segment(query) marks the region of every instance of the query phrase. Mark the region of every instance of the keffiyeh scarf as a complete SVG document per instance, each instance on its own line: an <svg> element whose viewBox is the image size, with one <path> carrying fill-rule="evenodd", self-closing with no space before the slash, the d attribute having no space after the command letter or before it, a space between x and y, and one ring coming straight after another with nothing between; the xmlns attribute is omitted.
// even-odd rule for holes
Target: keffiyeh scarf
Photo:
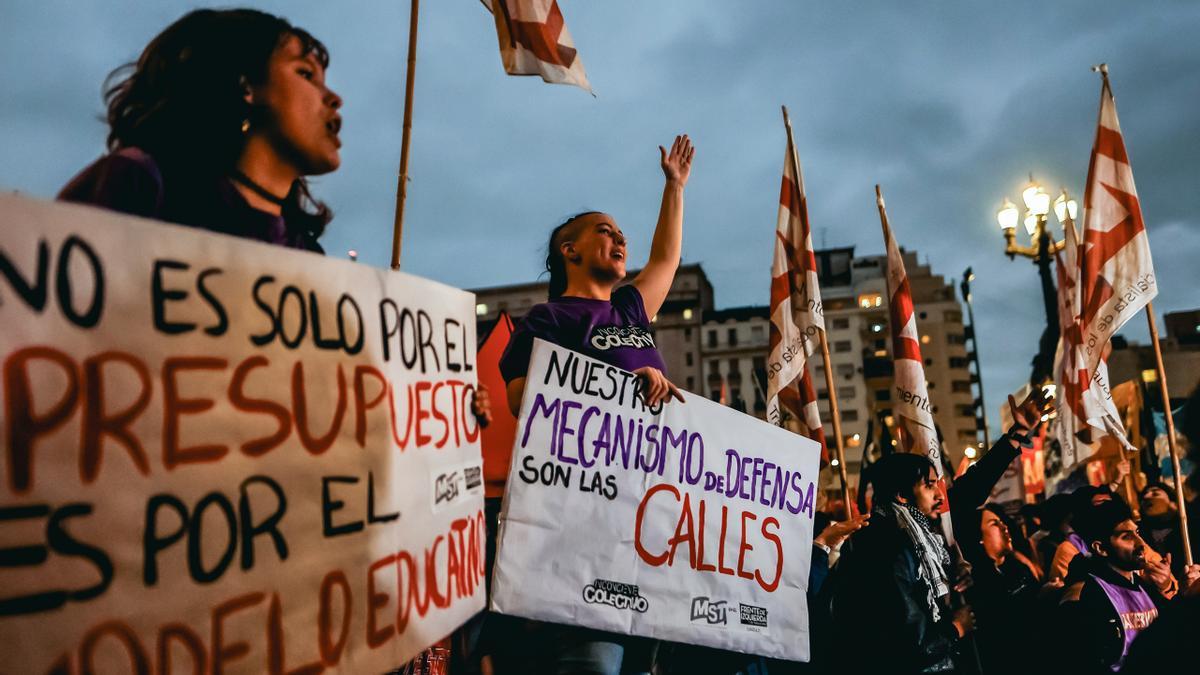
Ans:
<svg viewBox="0 0 1200 675"><path fill-rule="evenodd" d="M949 594L949 582L946 570L950 563L949 554L941 537L933 532L930 519L912 505L893 503L892 507L894 511L898 527L907 534L917 554L918 566L918 577L924 581L927 589L927 604L930 609L935 622L940 619L940 607L938 599Z"/></svg>

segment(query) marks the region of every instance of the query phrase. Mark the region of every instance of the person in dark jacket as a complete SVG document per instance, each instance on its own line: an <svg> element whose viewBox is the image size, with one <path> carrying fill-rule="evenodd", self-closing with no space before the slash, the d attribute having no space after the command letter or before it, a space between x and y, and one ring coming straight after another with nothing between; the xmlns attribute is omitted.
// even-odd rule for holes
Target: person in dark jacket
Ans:
<svg viewBox="0 0 1200 675"><path fill-rule="evenodd" d="M114 72L106 92L109 153L82 171L58 194L61 200L94 205L126 213L295 248L322 251L317 241L331 218L330 210L310 196L305 177L332 172L340 165L341 98L324 83L329 54L320 41L280 17L249 9L214 10L202 9L188 13L152 39L136 62Z"/></svg>
<svg viewBox="0 0 1200 675"><path fill-rule="evenodd" d="M1129 508L1121 499L1111 499L1077 514L1074 520L1074 529L1086 544L1091 554L1073 559L1067 578L1067 586L1062 607L1062 625L1067 631L1067 643L1062 647L1077 673L1098 673L1118 671L1137 635L1152 624L1167 601L1157 586L1138 573L1147 568L1147 549ZM1186 570L1187 587L1192 588L1200 577L1200 565L1193 565Z"/></svg>
<svg viewBox="0 0 1200 675"><path fill-rule="evenodd" d="M969 607L950 608L949 597L952 581L949 574L950 556L941 538L932 529L933 518L943 506L934 466L925 456L913 454L892 454L880 460L874 468L874 505L870 525L854 535L850 542L851 550L843 553L832 604L834 638L844 657L837 670L849 673L931 673L955 671L955 648L960 639L973 629L973 616Z"/></svg>

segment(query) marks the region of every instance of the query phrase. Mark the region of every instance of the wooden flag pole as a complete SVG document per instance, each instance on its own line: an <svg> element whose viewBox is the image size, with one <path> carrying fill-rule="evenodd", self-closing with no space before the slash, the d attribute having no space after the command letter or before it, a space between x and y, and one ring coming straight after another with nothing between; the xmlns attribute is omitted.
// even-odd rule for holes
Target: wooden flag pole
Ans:
<svg viewBox="0 0 1200 675"><path fill-rule="evenodd" d="M828 344L825 330L819 330L819 340L824 366L830 415L832 421L836 456L846 519L851 519L853 515L844 451L844 441L841 428L840 414ZM803 221L808 223L806 198L803 188L803 180L797 151L794 141L792 128L786 106L782 106L782 110L786 129L790 160L797 180L800 194L800 205ZM801 242L806 247L808 242Z"/></svg>
<svg viewBox="0 0 1200 675"><path fill-rule="evenodd" d="M1180 529L1185 557L1185 564L1189 566L1193 564L1188 527L1187 512L1180 464L1179 451L1177 445L1165 371L1154 314L1152 302L1148 302L1145 308L1156 362L1157 373L1161 395L1163 401L1169 446L1175 480L1175 493L1180 521Z"/></svg>
<svg viewBox="0 0 1200 675"><path fill-rule="evenodd" d="M401 246L408 176L408 163L412 122L412 109L418 28L418 18L419 0L411 0L410 11L410 26L408 50L406 83L401 155L397 191L392 248L391 269L400 270Z"/></svg>

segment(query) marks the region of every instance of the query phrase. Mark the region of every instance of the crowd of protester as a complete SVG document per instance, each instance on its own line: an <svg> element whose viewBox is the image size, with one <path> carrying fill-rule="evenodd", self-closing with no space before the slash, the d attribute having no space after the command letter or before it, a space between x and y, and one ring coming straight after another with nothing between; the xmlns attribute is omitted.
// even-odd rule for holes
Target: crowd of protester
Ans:
<svg viewBox="0 0 1200 675"><path fill-rule="evenodd" d="M1127 503L1113 486L1083 487L1011 513L986 501L993 487L1037 429L1049 405L1036 393L1019 405L1011 401L1014 424L972 468L945 485L928 458L912 454L888 454L870 468L871 508L849 519L820 512L816 520L808 594L813 661L806 664L777 662L728 652L485 615L463 628L455 645L455 671L488 673L700 673L760 675L790 673L942 673L1091 672L1167 673L1191 648L1183 638L1200 623L1200 565L1186 565L1183 534L1171 484L1146 482L1135 505ZM324 84L329 55L318 39L281 19L253 10L200 10L188 14L151 41L137 63L117 73L107 93L110 152L72 179L59 198L319 253L318 239L331 217L330 210L310 195L306 179L338 168L341 98ZM611 216L592 210L568 219L550 234L546 264L551 300L534 308L519 327L501 365L508 386L505 397L514 410L519 405L533 338L546 339L640 374L645 397L655 403L682 396L666 377L664 361L651 340L630 340L613 349L595 350L586 338L597 325L645 336L674 279L681 252L683 197L694 151L688 137L680 136L660 157L665 179L661 210L646 266L632 283L623 286L628 242ZM488 502L490 567L499 499ZM485 391L473 407L484 423L492 413Z"/></svg>

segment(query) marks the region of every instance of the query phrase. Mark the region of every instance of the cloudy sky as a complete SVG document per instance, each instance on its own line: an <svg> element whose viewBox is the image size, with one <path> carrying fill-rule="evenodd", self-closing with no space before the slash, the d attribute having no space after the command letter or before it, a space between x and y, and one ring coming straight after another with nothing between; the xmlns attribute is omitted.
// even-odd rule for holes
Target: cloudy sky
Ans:
<svg viewBox="0 0 1200 675"><path fill-rule="evenodd" d="M573 212L595 208L613 213L631 239L632 263L647 251L662 187L656 147L683 130L699 147L687 198L685 260L703 263L717 291L718 307L764 303L785 140L778 106L789 105L805 173L817 246L855 245L860 255L883 252L872 185L882 183L897 237L948 278L973 265L987 400L995 403L1023 383L1044 322L1037 276L1029 261L1005 259L994 214L1005 195L1016 201L1030 170L1050 189L1081 194L1096 120L1100 80L1088 66L1108 61L1160 279L1159 312L1198 307L1200 120L1200 2L1058 2L559 0L596 94L502 74L492 19L477 0L425 0L421 17L404 268L462 288L514 283L535 278L549 228ZM0 167L0 186L50 198L76 171L103 153L101 84L108 71L136 57L149 38L197 3L156 0L7 0L0 4L0 144L7 160ZM345 98L342 169L314 182L337 215L323 242L333 256L355 248L369 265L387 266L401 132L408 2L246 2L284 16L322 38L333 55L327 81ZM1122 332L1145 341L1145 322L1135 320Z"/></svg>

